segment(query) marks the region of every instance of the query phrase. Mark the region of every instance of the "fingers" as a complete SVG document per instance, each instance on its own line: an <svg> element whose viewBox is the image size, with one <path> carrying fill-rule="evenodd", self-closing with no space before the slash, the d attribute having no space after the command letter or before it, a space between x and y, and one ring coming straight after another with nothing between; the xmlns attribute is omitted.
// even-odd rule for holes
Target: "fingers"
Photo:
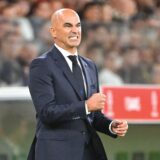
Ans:
<svg viewBox="0 0 160 160"><path fill-rule="evenodd" d="M119 128L128 127L128 122L125 120L114 120L114 125L118 127Z"/></svg>
<svg viewBox="0 0 160 160"><path fill-rule="evenodd" d="M113 124L112 128L115 133L119 136L125 136L128 130L128 125L127 121L123 120L115 120L113 123Z"/></svg>
<svg viewBox="0 0 160 160"><path fill-rule="evenodd" d="M106 100L106 95L105 95L101 93L97 93L97 97L98 96L100 101L103 102L107 101Z"/></svg>
<svg viewBox="0 0 160 160"><path fill-rule="evenodd" d="M99 95L98 93L99 99L101 103L105 103L106 99L106 96L103 94L99 93Z"/></svg>
<svg viewBox="0 0 160 160"><path fill-rule="evenodd" d="M104 109L105 104L106 100L106 96L104 94L100 93L96 93L92 95L87 101L87 103L89 111L101 110Z"/></svg>
<svg viewBox="0 0 160 160"><path fill-rule="evenodd" d="M97 106L99 106L99 109L104 109L105 104L106 100L106 96L105 95L101 93L97 93L98 102Z"/></svg>
<svg viewBox="0 0 160 160"><path fill-rule="evenodd" d="M126 128L124 128L120 129L122 128L117 128L115 131L115 133L119 136L125 136L125 134L126 134L128 129Z"/></svg>

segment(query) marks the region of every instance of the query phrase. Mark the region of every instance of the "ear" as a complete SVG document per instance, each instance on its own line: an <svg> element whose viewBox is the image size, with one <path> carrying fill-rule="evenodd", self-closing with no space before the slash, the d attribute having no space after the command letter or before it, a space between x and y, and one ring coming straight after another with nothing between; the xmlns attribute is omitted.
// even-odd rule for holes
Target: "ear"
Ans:
<svg viewBox="0 0 160 160"><path fill-rule="evenodd" d="M49 30L53 38L56 38L56 31L54 27L50 27L50 29Z"/></svg>

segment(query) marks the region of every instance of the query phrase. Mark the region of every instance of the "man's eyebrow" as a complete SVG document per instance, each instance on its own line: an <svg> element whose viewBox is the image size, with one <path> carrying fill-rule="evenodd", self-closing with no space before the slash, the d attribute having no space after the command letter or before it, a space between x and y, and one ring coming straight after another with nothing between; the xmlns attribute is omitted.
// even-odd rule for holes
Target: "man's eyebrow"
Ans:
<svg viewBox="0 0 160 160"><path fill-rule="evenodd" d="M78 23L77 24L77 25L81 25L81 22L80 22Z"/></svg>
<svg viewBox="0 0 160 160"><path fill-rule="evenodd" d="M73 26L73 24L69 22L66 22L62 25L65 26ZM80 26L82 24L80 22L76 24L76 26Z"/></svg>
<svg viewBox="0 0 160 160"><path fill-rule="evenodd" d="M67 26L72 26L72 24L68 22L66 22L62 25Z"/></svg>

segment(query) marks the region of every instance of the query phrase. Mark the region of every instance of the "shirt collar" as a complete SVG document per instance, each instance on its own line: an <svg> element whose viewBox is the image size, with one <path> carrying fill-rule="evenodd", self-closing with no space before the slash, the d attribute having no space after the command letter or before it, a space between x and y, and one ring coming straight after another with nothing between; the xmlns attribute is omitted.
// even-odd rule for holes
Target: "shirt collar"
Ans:
<svg viewBox="0 0 160 160"><path fill-rule="evenodd" d="M60 51L65 58L69 58L67 57L71 55L73 56L73 54L72 54L66 50L65 50L56 44L54 44L56 48ZM74 54L74 55L78 56L77 50Z"/></svg>

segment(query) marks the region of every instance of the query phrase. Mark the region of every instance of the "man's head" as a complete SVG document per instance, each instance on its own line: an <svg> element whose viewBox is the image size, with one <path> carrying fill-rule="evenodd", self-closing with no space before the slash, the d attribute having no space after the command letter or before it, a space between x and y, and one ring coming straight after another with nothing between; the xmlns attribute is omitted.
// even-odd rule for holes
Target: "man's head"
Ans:
<svg viewBox="0 0 160 160"><path fill-rule="evenodd" d="M80 19L78 15L74 10L70 9L62 9L58 10L54 13L53 14L51 18L51 26L50 31L55 43L62 48L72 53L74 53L79 45L81 40L81 26Z"/></svg>

